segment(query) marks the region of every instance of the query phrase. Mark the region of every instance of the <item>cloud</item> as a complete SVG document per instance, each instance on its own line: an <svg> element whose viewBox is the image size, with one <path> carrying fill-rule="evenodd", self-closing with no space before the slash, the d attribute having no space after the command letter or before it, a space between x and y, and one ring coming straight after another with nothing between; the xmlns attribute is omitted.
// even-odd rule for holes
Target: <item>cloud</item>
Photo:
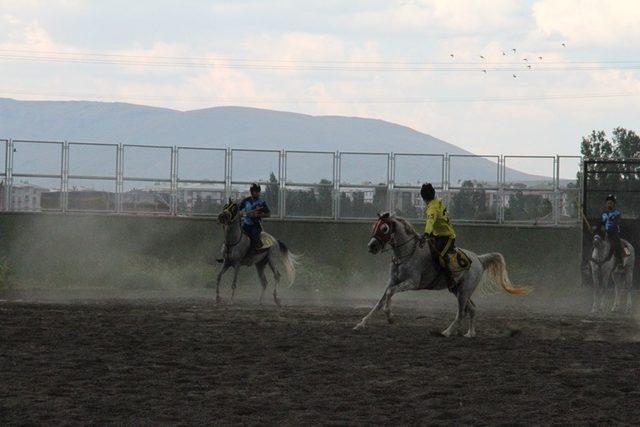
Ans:
<svg viewBox="0 0 640 427"><path fill-rule="evenodd" d="M634 1L571 0L539 0L532 7L534 19L541 34L566 40L569 44L576 47L613 46L620 43L626 44L631 43L637 44L640 37L640 2Z"/></svg>

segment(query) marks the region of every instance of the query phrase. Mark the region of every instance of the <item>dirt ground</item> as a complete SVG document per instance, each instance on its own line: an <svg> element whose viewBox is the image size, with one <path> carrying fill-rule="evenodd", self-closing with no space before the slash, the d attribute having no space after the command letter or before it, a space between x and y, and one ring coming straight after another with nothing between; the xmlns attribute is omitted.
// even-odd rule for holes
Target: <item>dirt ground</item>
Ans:
<svg viewBox="0 0 640 427"><path fill-rule="evenodd" d="M119 423L130 424L337 424L342 425L383 424L475 424L622 423L637 424L640 420L640 338L636 321L619 317L593 317L577 314L560 315L513 306L500 310L479 309L478 337L470 340L459 336L444 339L433 332L443 329L453 316L449 307L427 307L402 301L395 305L396 323L388 326L382 315L376 316L364 332L350 330L366 312L371 301L351 301L338 306L311 304L302 300L279 309L271 305L260 307L249 301L219 307L204 298L193 299L77 301L70 303L1 301L0 306L0 424Z"/></svg>

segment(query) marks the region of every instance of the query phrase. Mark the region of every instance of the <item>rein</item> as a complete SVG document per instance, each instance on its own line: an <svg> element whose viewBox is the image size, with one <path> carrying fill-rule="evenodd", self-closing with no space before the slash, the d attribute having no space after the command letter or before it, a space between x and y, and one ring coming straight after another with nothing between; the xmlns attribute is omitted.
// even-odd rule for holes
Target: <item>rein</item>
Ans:
<svg viewBox="0 0 640 427"><path fill-rule="evenodd" d="M413 241L414 245L410 253L399 257L395 256L392 258L392 262L396 265L400 265L407 259L414 255L417 248L417 240L415 237L411 237L404 242L400 244L396 245L390 244L390 248L380 252L387 252L387 251L399 248Z"/></svg>
<svg viewBox="0 0 640 427"><path fill-rule="evenodd" d="M614 252L612 244L610 244L610 248L608 253L606 257L602 260L598 260L592 257L591 257L590 261L595 263L595 264L599 266L609 261L613 256Z"/></svg>

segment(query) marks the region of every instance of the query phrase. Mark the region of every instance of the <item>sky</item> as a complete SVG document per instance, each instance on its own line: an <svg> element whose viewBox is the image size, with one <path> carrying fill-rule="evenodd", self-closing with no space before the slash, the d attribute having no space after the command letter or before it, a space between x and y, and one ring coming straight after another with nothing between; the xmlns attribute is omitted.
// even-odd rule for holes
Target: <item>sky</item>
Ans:
<svg viewBox="0 0 640 427"><path fill-rule="evenodd" d="M122 101L185 110L224 105L240 105L317 115L342 115L382 119L414 128L479 154L548 155L578 155L581 137L594 129L608 130L620 126L640 131L640 1L569 0L400 0L164 1L0 0L0 96L18 99Z"/></svg>

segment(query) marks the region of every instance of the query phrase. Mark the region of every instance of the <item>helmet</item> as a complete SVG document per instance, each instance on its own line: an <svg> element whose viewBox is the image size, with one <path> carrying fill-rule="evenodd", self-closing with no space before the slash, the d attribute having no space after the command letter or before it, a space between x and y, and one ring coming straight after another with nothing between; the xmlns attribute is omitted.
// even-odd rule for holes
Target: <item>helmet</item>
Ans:
<svg viewBox="0 0 640 427"><path fill-rule="evenodd" d="M605 201L611 201L615 203L616 203L616 200L617 202L615 195L611 194L610 194L606 197Z"/></svg>
<svg viewBox="0 0 640 427"><path fill-rule="evenodd" d="M250 191L253 192L261 192L261 188L259 184L255 183L252 183L250 187Z"/></svg>
<svg viewBox="0 0 640 427"><path fill-rule="evenodd" d="M434 199L435 197L435 190L431 183L427 183L422 185L420 192L421 196L425 201L429 201Z"/></svg>

